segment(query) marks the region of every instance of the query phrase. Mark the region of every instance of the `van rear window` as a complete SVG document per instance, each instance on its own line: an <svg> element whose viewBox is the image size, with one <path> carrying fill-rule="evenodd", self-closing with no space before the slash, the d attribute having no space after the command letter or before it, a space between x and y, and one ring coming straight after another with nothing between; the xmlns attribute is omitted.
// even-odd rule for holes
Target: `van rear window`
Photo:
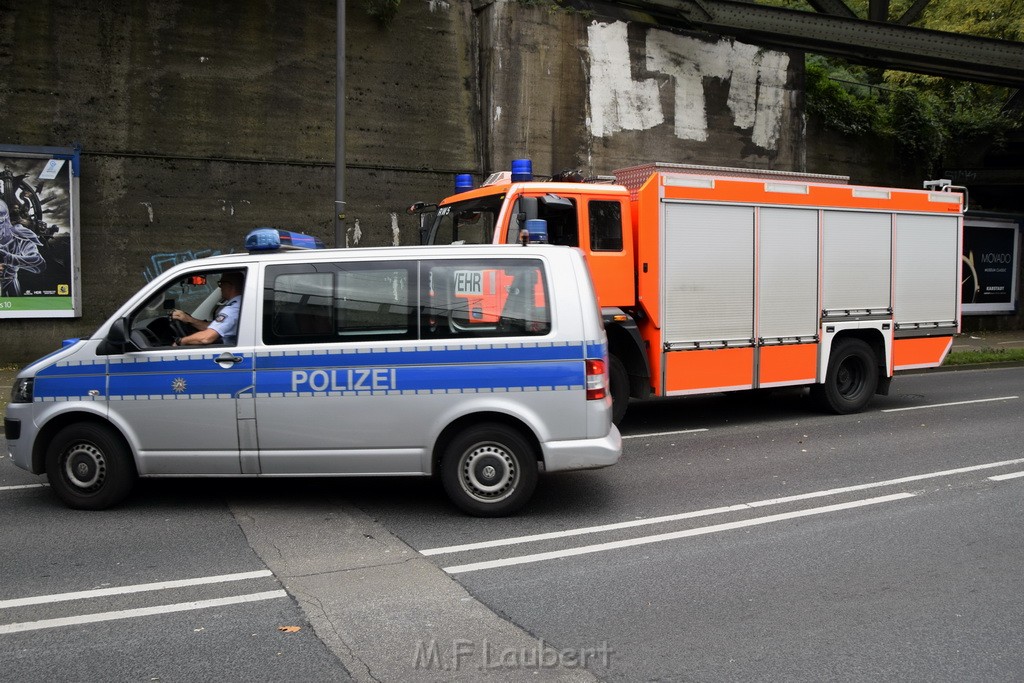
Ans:
<svg viewBox="0 0 1024 683"><path fill-rule="evenodd" d="M396 262L324 263L268 266L264 298L263 342L269 345L475 337L530 336L547 334L551 327L547 278L541 261L530 259L470 260L455 259Z"/></svg>

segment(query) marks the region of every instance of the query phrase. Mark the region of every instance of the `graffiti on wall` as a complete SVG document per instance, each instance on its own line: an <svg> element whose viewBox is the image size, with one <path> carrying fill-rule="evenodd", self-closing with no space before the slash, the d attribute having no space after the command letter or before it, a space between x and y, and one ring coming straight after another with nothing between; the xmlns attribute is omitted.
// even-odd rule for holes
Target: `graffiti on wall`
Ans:
<svg viewBox="0 0 1024 683"><path fill-rule="evenodd" d="M727 105L737 128L750 131L752 143L764 149L774 150L781 134L786 100L785 88L789 58L787 54L725 39L714 43L653 29L647 32L645 45L646 71L668 75L674 85L674 133L679 139L701 141L708 139L708 116L704 79L715 78L729 83ZM662 78L634 79L627 38L627 24L623 22L606 23L594 22L587 28L591 68L589 91L591 133L598 137L606 137L623 130L647 130L667 121L661 102Z"/></svg>
<svg viewBox="0 0 1024 683"><path fill-rule="evenodd" d="M206 249L202 250L190 250L172 253L157 253L150 256L150 265L142 272L146 282L150 282L164 272L177 264L202 258L219 255L223 253L230 253L234 251L225 252L215 249Z"/></svg>

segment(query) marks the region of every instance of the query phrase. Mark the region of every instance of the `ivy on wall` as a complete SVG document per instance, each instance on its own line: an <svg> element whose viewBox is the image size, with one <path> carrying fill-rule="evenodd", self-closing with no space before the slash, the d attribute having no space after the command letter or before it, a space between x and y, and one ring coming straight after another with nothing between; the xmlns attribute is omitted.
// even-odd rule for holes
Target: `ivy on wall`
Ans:
<svg viewBox="0 0 1024 683"><path fill-rule="evenodd" d="M978 145L997 148L1004 144L1009 133L1021 125L1020 116L1002 109L1009 96L1008 89L926 76L862 68L814 55L807 55L805 85L807 114L827 127L847 135L875 136L891 143L902 165L926 174L937 172L940 166L961 162L979 151Z"/></svg>

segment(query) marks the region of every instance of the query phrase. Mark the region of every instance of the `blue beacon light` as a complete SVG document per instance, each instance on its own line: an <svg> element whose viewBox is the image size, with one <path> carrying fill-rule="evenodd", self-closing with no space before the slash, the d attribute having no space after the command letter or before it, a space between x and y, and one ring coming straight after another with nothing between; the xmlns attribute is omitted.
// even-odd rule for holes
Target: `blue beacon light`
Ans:
<svg viewBox="0 0 1024 683"><path fill-rule="evenodd" d="M471 190L473 189L473 178L471 174L465 173L463 174L457 174L455 177L455 190L456 194Z"/></svg>
<svg viewBox="0 0 1024 683"><path fill-rule="evenodd" d="M303 249L325 249L323 242L317 237L291 231L267 227L261 227L251 231L245 238L245 247L249 252Z"/></svg>
<svg viewBox="0 0 1024 683"><path fill-rule="evenodd" d="M512 161L511 176L512 182L527 182L533 180L532 165L531 159L518 159Z"/></svg>

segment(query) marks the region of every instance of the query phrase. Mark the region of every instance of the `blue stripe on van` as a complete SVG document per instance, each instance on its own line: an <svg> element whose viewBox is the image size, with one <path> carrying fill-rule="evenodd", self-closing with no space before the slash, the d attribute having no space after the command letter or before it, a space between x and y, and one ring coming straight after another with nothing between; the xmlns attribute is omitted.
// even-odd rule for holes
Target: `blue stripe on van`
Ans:
<svg viewBox="0 0 1024 683"><path fill-rule="evenodd" d="M323 351L317 352L293 350L273 355L263 352L255 358L255 391L262 395L337 392L432 392L550 390L578 388L586 383L581 360L605 355L605 344L577 342L568 344L497 344L481 346L394 350L386 349L348 353ZM35 399L45 401L74 399L101 400L106 396L115 400L178 398L232 395L254 383L252 351L236 353L244 360L224 370L213 360L225 351L212 353L182 357L172 354L127 356L135 361L110 363L109 387L105 361L54 366L42 370L36 377ZM89 391L98 391L98 397L88 397Z"/></svg>
<svg viewBox="0 0 1024 683"><path fill-rule="evenodd" d="M338 367L331 369L318 364L290 370L269 370L256 372L256 396L286 396L333 393L349 393L464 392L488 391L492 392L582 389L585 385L585 369L580 361L562 362L440 366L435 365L423 366Z"/></svg>

